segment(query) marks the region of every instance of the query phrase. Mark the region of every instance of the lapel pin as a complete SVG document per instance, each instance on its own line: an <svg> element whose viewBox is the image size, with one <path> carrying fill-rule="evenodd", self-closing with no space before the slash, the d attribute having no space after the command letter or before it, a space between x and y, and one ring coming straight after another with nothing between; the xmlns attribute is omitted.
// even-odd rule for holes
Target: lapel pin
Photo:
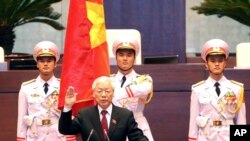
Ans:
<svg viewBox="0 0 250 141"><path fill-rule="evenodd" d="M117 124L117 121L114 119L112 119L112 122L113 124Z"/></svg>

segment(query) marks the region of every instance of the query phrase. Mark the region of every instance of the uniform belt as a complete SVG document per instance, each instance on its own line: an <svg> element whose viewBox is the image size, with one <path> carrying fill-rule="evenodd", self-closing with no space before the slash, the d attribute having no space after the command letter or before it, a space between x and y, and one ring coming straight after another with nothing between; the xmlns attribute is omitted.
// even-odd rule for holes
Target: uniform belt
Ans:
<svg viewBox="0 0 250 141"><path fill-rule="evenodd" d="M211 120L211 125L214 126L225 126L232 125L234 123L233 120Z"/></svg>
<svg viewBox="0 0 250 141"><path fill-rule="evenodd" d="M51 125L57 123L55 122L59 122L55 119L36 119L37 126L38 125L42 126L45 125Z"/></svg>
<svg viewBox="0 0 250 141"><path fill-rule="evenodd" d="M213 126L221 126L222 125L222 121L220 120L214 120L213 122Z"/></svg>

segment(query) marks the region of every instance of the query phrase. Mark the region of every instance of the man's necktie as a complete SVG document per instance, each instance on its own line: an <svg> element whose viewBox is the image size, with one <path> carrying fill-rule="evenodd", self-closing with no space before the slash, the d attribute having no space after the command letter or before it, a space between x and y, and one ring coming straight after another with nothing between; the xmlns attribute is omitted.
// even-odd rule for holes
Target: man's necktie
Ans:
<svg viewBox="0 0 250 141"><path fill-rule="evenodd" d="M44 91L46 95L48 91L48 86L49 86L47 82L44 84Z"/></svg>
<svg viewBox="0 0 250 141"><path fill-rule="evenodd" d="M102 120L101 120L103 131L104 138L107 140L108 132L108 124L106 116L107 112L106 110L102 110L101 112L102 116Z"/></svg>
<svg viewBox="0 0 250 141"><path fill-rule="evenodd" d="M124 75L122 78L121 88L122 87L126 80L126 77Z"/></svg>
<svg viewBox="0 0 250 141"><path fill-rule="evenodd" d="M215 90L218 96L220 95L220 90L219 85L221 85L217 82L213 85L215 86Z"/></svg>

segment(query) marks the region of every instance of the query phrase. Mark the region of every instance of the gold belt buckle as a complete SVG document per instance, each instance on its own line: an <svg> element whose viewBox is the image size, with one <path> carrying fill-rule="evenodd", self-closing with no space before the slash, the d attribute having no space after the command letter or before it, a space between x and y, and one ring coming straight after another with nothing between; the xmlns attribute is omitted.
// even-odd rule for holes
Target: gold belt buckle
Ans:
<svg viewBox="0 0 250 141"><path fill-rule="evenodd" d="M46 120L42 120L42 125L50 125L51 124L51 120L49 119L44 119Z"/></svg>
<svg viewBox="0 0 250 141"><path fill-rule="evenodd" d="M222 125L222 121L218 120L214 120L213 123L214 126L221 126Z"/></svg>

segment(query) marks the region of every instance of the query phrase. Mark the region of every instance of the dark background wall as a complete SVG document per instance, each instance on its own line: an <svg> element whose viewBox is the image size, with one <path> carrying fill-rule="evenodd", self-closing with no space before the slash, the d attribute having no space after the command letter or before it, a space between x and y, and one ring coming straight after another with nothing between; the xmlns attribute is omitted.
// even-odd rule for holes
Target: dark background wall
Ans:
<svg viewBox="0 0 250 141"><path fill-rule="evenodd" d="M106 27L109 29L122 28L120 29L129 28L133 28L138 30L141 32L142 42L142 57L159 56L179 55L179 62L184 63L186 60L185 37L185 0L104 0L106 24Z"/></svg>

